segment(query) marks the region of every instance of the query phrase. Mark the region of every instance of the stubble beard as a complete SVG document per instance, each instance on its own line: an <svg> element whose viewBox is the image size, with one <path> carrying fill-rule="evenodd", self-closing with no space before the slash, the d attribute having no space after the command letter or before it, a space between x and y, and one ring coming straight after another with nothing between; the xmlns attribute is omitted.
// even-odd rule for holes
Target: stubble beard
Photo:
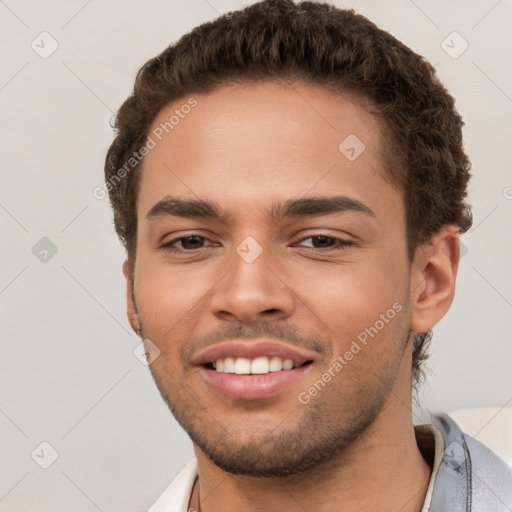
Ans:
<svg viewBox="0 0 512 512"><path fill-rule="evenodd" d="M209 411L207 403L173 378L169 372L158 374L154 365L150 365L150 370L162 397L177 421L203 453L221 469L231 474L258 477L285 477L305 475L322 467L328 468L335 459L342 457L347 448L365 433L379 415L392 389L396 376L396 362L394 367L386 368L387 372L377 378L378 385L364 382L349 396L333 397L333 391L324 390L307 405L297 404L288 416L298 413L298 419L294 427L285 429L284 424L289 423L287 416L276 421L276 426L272 429L237 432L215 420L215 410ZM396 329L395 336L401 337L400 350L396 357L402 356L410 334L407 328ZM344 378L342 371L338 379Z"/></svg>

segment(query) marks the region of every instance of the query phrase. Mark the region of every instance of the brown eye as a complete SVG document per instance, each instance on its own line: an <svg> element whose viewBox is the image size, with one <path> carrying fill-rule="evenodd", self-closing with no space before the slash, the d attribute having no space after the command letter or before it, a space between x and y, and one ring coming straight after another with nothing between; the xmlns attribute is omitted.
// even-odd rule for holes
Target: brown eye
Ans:
<svg viewBox="0 0 512 512"><path fill-rule="evenodd" d="M320 236L316 236L312 237L311 238L317 242L316 247L321 248L330 247L335 241L332 237L328 237L321 235Z"/></svg>
<svg viewBox="0 0 512 512"><path fill-rule="evenodd" d="M334 237L327 235L316 235L312 236L306 237L300 241L303 242L310 239L312 243L309 247L310 249L327 250L339 250L346 249L353 244L353 242Z"/></svg>
<svg viewBox="0 0 512 512"><path fill-rule="evenodd" d="M204 237L194 236L188 236L190 237L185 237L178 240L182 243L182 248L187 249L196 249L201 247L203 242L205 239Z"/></svg>
<svg viewBox="0 0 512 512"><path fill-rule="evenodd" d="M184 252L188 251L190 252L198 249L202 249L207 238L202 236L196 235L189 235L189 236L177 238L166 243L162 245L162 249L177 252L181 251ZM179 245L176 244L181 244L181 248Z"/></svg>

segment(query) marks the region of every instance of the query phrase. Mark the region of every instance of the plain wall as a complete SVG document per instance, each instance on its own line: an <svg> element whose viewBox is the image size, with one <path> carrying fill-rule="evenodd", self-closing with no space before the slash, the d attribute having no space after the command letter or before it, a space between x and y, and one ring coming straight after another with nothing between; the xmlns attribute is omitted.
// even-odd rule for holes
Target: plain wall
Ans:
<svg viewBox="0 0 512 512"><path fill-rule="evenodd" d="M154 385L149 371L132 353L139 341L126 322L124 280L120 268L125 255L114 233L108 201L95 199L92 189L102 185L104 156L113 136L108 122L131 90L138 67L196 25L251 2L216 0L110 2L12 0L0 3L0 55L1 157L0 220L2 228L2 271L0 283L2 352L0 413L1 443L0 511L19 511L132 512L146 510L193 455L190 441L172 417ZM461 260L456 295L451 311L435 329L428 379L420 394L421 408L415 408L415 421L421 423L431 412L481 406L506 406L512 398L512 311L510 218L512 210L511 140L512 88L511 45L512 3L508 1L353 1L334 2L341 7L352 7L429 59L436 67L465 120L464 135L474 174L470 192L474 211L474 226L462 239L467 249ZM470 44L467 50L455 60L440 45L455 30ZM58 43L58 49L45 60L31 48L31 42L48 52L52 43L42 32L47 31ZM60 455L47 470L35 463L50 460L52 451L42 441L49 443ZM452 37L447 42L457 50L464 41Z"/></svg>

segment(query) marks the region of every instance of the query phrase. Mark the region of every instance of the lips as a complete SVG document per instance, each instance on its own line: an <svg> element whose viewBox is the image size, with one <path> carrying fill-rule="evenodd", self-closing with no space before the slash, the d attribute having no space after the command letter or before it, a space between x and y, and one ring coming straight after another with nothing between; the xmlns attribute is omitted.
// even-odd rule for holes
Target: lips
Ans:
<svg viewBox="0 0 512 512"><path fill-rule="evenodd" d="M311 364L319 357L317 352L305 350L284 343L267 340L235 340L224 342L199 352L193 360L194 364L200 367L200 372L207 383L221 393L229 397L249 400L269 397L283 390L309 371Z"/></svg>
<svg viewBox="0 0 512 512"><path fill-rule="evenodd" d="M211 364L219 360L224 360L230 357L235 359L242 358L253 360L259 357L266 357L270 358L274 356L284 360L292 360L295 366L300 366L307 361L314 361L319 357L315 351L301 350L296 347L283 343L267 340L233 340L235 341L223 342L199 352L192 362L196 365L202 365Z"/></svg>

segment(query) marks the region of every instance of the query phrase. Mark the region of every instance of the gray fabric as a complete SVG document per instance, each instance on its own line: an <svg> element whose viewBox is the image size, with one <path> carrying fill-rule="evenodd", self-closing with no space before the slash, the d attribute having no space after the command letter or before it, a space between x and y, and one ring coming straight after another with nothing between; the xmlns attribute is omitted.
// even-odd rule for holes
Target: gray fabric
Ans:
<svg viewBox="0 0 512 512"><path fill-rule="evenodd" d="M448 416L443 414L435 417L435 426L441 431L444 441L443 458L437 473L429 512L512 512L512 470L496 454L476 440L461 431L455 421Z"/></svg>

